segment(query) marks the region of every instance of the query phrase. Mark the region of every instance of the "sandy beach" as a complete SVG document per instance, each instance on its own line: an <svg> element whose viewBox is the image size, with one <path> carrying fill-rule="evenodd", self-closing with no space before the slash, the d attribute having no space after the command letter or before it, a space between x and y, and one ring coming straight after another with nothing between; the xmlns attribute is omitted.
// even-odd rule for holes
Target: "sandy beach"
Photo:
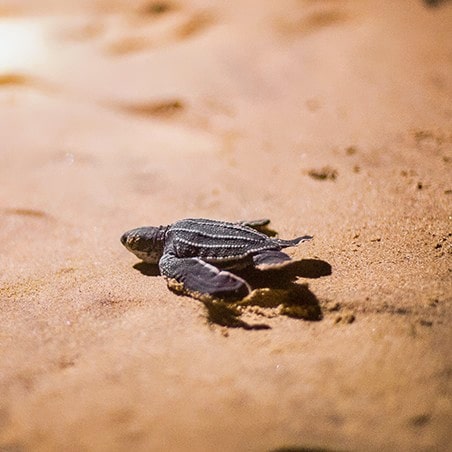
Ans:
<svg viewBox="0 0 452 452"><path fill-rule="evenodd" d="M449 451L452 439L452 2L350 0L138 1L112 0L54 1L3 0L0 11L0 452L44 451ZM288 250L295 263L287 269L249 277L254 293L245 302L210 304L171 292L156 268L142 264L119 243L122 232L140 226L169 224L181 218L208 218L234 221L271 218L271 228L283 239L309 234L315 239Z"/></svg>

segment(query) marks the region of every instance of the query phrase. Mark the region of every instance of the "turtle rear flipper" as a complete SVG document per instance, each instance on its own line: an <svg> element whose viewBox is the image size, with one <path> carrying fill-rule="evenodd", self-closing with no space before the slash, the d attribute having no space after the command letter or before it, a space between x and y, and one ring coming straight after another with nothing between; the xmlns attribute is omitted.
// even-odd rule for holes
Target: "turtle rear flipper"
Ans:
<svg viewBox="0 0 452 452"><path fill-rule="evenodd" d="M217 268L198 258L179 258L172 254L165 254L161 259L159 263L159 267L162 274L170 280L176 280L181 286L169 283L170 288L187 293L197 298L201 298L205 295L217 298L244 298L251 290L248 284L241 278L229 272Z"/></svg>
<svg viewBox="0 0 452 452"><path fill-rule="evenodd" d="M270 237L276 236L277 235L276 231L275 231L268 226L271 220L267 219L260 219L258 220L242 221L238 223L239 225L249 227L253 229Z"/></svg>
<svg viewBox="0 0 452 452"><path fill-rule="evenodd" d="M268 267L275 267L283 265L292 259L286 254L280 251L276 250L264 250L253 255L253 261L256 268L264 269Z"/></svg>
<svg viewBox="0 0 452 452"><path fill-rule="evenodd" d="M238 224L246 226L257 229L261 227L263 227L267 226L270 222L270 220L268 219L260 219L258 220L242 221L238 223Z"/></svg>

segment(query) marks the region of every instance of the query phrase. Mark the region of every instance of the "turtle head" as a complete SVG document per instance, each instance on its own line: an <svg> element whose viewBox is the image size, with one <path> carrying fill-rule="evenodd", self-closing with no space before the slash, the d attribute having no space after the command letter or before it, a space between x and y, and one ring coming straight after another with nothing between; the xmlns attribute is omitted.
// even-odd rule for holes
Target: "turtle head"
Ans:
<svg viewBox="0 0 452 452"><path fill-rule="evenodd" d="M167 228L162 226L158 227L139 227L126 232L121 237L121 242L126 248L140 259L147 263L153 264L157 264L162 256L165 243L165 233Z"/></svg>

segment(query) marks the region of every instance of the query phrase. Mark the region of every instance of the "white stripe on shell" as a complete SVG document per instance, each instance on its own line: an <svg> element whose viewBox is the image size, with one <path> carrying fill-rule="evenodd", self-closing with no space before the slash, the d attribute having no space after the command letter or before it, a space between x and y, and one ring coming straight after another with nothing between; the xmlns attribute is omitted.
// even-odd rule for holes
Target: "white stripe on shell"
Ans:
<svg viewBox="0 0 452 452"><path fill-rule="evenodd" d="M204 244L206 243L201 244L197 243L178 237L173 240L188 245L194 248L203 248L226 249L236 249L243 248L245 245L236 244L238 245L230 244ZM246 250L246 254L274 248L275 247L274 243L266 247L262 247Z"/></svg>
<svg viewBox="0 0 452 452"><path fill-rule="evenodd" d="M229 229L238 230L249 232L251 232L264 238L269 238L266 234L260 232L249 226L243 225L240 223L234 223L226 222L211 220L201 220L189 218L189 219L180 220L180 222L189 222L196 225L207 225L211 226L220 225L225 228Z"/></svg>
<svg viewBox="0 0 452 452"><path fill-rule="evenodd" d="M207 232L194 230L185 228L175 227L171 229L172 232L177 231L183 232L194 233L198 234L204 237L215 239L223 239L227 240L229 239L233 240L237 240L252 241L250 242L256 241L256 239L251 237L239 236L221 235L212 233L210 234Z"/></svg>

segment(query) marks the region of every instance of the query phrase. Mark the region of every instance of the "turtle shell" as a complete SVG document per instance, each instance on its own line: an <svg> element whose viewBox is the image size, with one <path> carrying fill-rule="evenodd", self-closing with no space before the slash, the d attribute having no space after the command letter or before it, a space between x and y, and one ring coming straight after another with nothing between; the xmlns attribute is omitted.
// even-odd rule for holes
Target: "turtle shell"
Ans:
<svg viewBox="0 0 452 452"><path fill-rule="evenodd" d="M205 261L219 265L223 263L231 265L235 263L239 264L255 254L265 250L277 250L281 248L278 242L252 228L239 223L232 223L203 219L183 219L171 225L167 231L165 239L166 243L165 250L174 252L176 256L181 258L192 257L199 257Z"/></svg>

